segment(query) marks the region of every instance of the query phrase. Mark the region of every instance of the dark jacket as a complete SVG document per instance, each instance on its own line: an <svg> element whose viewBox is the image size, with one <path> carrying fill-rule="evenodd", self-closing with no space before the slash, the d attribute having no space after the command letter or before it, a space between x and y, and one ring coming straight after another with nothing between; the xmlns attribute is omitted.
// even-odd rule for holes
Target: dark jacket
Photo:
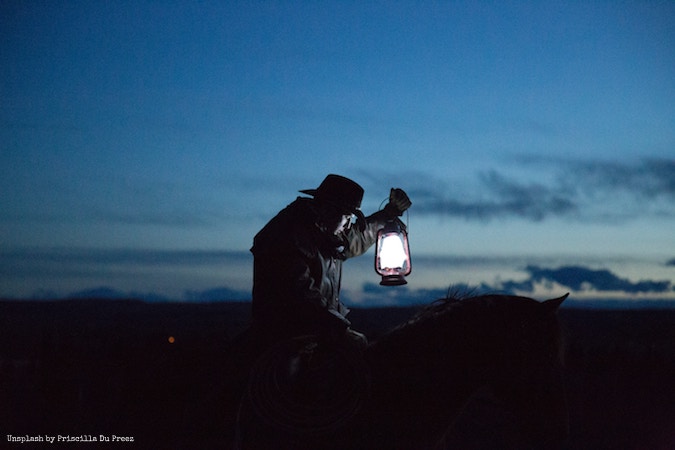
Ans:
<svg viewBox="0 0 675 450"><path fill-rule="evenodd" d="M252 251L254 258L253 291L252 307L253 329L265 334L273 341L306 334L319 334L342 333L351 323L345 318L349 310L339 300L342 266L345 259L365 253L375 242L378 230L384 225L387 216L380 211L366 218L365 230L360 231L352 227L342 243L322 232L316 224L318 218L313 199L299 197L276 216L255 236Z"/></svg>

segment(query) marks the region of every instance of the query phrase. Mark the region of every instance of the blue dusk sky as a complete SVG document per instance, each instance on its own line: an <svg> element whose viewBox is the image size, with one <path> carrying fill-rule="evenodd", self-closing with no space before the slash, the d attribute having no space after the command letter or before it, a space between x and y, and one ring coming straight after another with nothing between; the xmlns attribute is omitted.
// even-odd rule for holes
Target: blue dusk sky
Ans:
<svg viewBox="0 0 675 450"><path fill-rule="evenodd" d="M392 304L412 297L429 300L450 286L471 286L543 297L570 292L578 299L601 297L675 298L675 1L346 1L342 2L214 1L8 1L0 2L0 296L15 298L62 296L102 287L113 293L191 301L218 295L245 300L251 291L252 259L248 250L257 231L303 189L316 187L328 172L348 176L365 187L364 213L379 209L392 186L405 189L414 203L408 214L413 270L406 288L381 288L373 268L373 252L345 263L343 294L351 305Z"/></svg>

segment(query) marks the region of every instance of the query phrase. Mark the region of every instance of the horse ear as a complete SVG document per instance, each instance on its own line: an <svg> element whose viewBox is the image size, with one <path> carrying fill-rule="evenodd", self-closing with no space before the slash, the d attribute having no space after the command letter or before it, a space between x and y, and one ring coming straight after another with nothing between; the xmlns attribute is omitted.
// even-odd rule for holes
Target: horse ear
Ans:
<svg viewBox="0 0 675 450"><path fill-rule="evenodd" d="M563 302L569 295L569 293L557 298L547 300L543 302L542 303L542 304L547 311L552 312L556 312L559 307Z"/></svg>

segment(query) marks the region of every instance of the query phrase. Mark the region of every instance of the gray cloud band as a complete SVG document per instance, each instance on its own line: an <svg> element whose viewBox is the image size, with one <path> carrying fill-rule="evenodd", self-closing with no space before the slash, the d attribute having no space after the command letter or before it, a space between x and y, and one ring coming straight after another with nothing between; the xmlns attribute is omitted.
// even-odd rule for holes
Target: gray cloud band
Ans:
<svg viewBox="0 0 675 450"><path fill-rule="evenodd" d="M519 158L518 162L524 166L533 166L550 181L536 182L507 175L499 170L488 170L478 174L476 188L468 195L460 195L443 180L435 180L426 174L409 174L405 177L410 197L414 199L414 213L424 215L433 215L483 221L508 217L515 217L537 222L549 218L565 218L586 221L612 222L647 216L675 217L675 160L663 159L646 159L631 163L600 161L557 160L534 157L530 159Z"/></svg>

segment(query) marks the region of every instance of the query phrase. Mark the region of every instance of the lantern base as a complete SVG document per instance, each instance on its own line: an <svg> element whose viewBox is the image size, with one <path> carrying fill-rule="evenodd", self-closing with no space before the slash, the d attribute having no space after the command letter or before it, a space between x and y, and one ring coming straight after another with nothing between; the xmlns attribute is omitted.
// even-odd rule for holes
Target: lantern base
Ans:
<svg viewBox="0 0 675 450"><path fill-rule="evenodd" d="M402 275L383 275L381 280L380 285L385 286L395 286L404 285L408 283Z"/></svg>

